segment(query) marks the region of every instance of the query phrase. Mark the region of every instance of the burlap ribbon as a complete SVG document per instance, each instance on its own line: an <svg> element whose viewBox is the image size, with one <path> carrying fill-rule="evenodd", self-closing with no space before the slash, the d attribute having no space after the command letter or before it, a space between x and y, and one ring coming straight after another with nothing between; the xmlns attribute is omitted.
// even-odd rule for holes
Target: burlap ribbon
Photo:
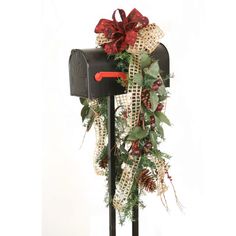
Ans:
<svg viewBox="0 0 236 236"><path fill-rule="evenodd" d="M102 152L104 148L107 143L107 131L106 124L102 116L98 115L100 114L95 114L94 123L95 132L96 136L96 145L94 153L94 168L97 175L105 175L106 171L105 169L100 167L99 164L99 159ZM98 108L99 104L97 99L93 99L95 100L90 100L89 103L90 108L94 111L98 110Z"/></svg>

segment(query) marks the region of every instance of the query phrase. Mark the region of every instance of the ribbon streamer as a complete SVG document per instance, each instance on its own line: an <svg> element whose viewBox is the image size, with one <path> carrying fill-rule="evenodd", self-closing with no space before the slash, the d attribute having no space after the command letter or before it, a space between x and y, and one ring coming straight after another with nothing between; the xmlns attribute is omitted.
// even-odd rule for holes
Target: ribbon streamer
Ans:
<svg viewBox="0 0 236 236"><path fill-rule="evenodd" d="M94 120L94 125L96 137L96 147L94 153L94 168L97 175L105 175L106 171L106 169L100 167L99 164L99 158L106 144L107 134L106 124L105 123L103 118L98 114L96 114ZM99 103L97 99L95 99L89 101L89 105L93 110L97 110Z"/></svg>

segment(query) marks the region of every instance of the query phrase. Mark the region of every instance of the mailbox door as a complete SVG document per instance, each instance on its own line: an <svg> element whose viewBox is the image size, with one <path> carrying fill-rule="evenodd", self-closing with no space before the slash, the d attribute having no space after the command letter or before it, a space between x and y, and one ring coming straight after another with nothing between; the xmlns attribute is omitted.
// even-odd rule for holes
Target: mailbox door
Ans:
<svg viewBox="0 0 236 236"><path fill-rule="evenodd" d="M71 54L69 60L69 69L70 85L70 89L71 95L76 96L88 98L88 85L87 64L86 59L80 49L73 49L71 52Z"/></svg>

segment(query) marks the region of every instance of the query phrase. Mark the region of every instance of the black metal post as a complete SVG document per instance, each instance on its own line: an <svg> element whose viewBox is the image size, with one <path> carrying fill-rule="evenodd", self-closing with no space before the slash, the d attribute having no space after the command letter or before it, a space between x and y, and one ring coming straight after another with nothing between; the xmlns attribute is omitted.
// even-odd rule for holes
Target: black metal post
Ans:
<svg viewBox="0 0 236 236"><path fill-rule="evenodd" d="M115 192L115 175L116 177L115 168L115 158L114 154L115 140L115 112L114 101L114 97L115 96L111 95L107 97L108 101L108 150L109 170L108 182L109 188L109 200L113 199ZM109 235L112 236L116 236L116 212L111 201L110 200L109 207Z"/></svg>
<svg viewBox="0 0 236 236"><path fill-rule="evenodd" d="M138 236L139 234L139 209L138 205L134 207L133 206L132 212L133 216L132 229L132 236ZM138 194L138 190L137 192L134 194Z"/></svg>

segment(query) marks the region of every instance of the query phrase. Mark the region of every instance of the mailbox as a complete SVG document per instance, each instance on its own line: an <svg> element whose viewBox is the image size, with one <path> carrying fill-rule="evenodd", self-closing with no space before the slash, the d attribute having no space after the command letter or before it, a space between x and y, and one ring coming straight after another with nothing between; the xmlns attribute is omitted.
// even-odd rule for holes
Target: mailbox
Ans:
<svg viewBox="0 0 236 236"><path fill-rule="evenodd" d="M87 49L83 50L77 49L73 49L70 56L69 63L70 89L71 95L93 99L98 98L102 96L117 95L125 93L125 89L113 79L105 78L98 82L95 79L95 74L102 71L107 72L105 71L114 72L119 71L116 67L116 65L113 59L109 58L102 48L98 48L94 49ZM169 55L167 50L165 46L160 43L155 50L150 56L154 59L159 61L160 71L162 78L168 78L164 80L166 88L169 86Z"/></svg>

